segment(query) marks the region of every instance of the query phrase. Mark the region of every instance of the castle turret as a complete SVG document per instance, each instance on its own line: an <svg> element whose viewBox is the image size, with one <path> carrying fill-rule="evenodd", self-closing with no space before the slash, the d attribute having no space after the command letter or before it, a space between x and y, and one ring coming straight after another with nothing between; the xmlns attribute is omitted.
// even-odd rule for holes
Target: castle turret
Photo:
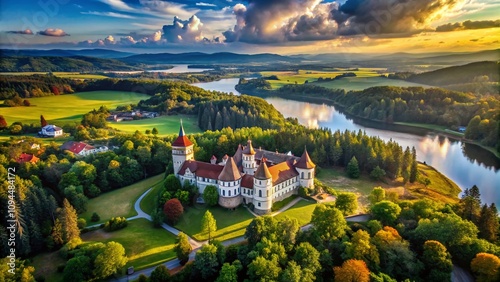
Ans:
<svg viewBox="0 0 500 282"><path fill-rule="evenodd" d="M237 167L232 157L229 157L225 165L218 178L219 201L219 205L226 208L235 208L240 205L242 200L241 195L241 180L242 176Z"/></svg>
<svg viewBox="0 0 500 282"><path fill-rule="evenodd" d="M266 163L266 159L263 158L260 164L255 173L254 178L254 197L253 199L254 211L259 214L263 214L267 213L271 210L272 204L273 193L272 188L272 175L269 170Z"/></svg>
<svg viewBox="0 0 500 282"><path fill-rule="evenodd" d="M173 162L174 174L177 175L184 162L188 160L194 160L193 143L186 137L183 127L182 120L179 131L179 135L176 140L172 144L172 154Z"/></svg>
<svg viewBox="0 0 500 282"><path fill-rule="evenodd" d="M299 174L299 180L300 186L310 188L314 188L314 175L315 165L310 158L308 154L307 149L305 149L304 152L298 162L294 165L296 169Z"/></svg>
<svg viewBox="0 0 500 282"><path fill-rule="evenodd" d="M245 174L253 175L257 167L255 160L255 151L253 148L251 140L247 140L247 146L243 149L242 154L242 164L243 170Z"/></svg>

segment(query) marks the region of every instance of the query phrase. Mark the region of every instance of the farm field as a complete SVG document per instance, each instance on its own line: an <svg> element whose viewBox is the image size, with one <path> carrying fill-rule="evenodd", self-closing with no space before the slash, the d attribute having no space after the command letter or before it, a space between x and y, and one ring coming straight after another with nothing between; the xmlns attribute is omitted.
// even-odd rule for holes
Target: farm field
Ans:
<svg viewBox="0 0 500 282"><path fill-rule="evenodd" d="M234 211L223 208L219 206L208 208L216 220L217 230L211 237L221 241L230 239L244 235L246 228L250 223L254 217L251 213L241 206ZM174 227L181 230L196 240L203 241L208 239L208 233L201 233L202 222L202 218L207 208L200 206L196 206L187 208L180 220Z"/></svg>
<svg viewBox="0 0 500 282"><path fill-rule="evenodd" d="M160 264L176 257L174 250L176 236L161 228L154 228L151 222L145 219L136 219L128 222L128 226L123 229L111 232L106 232L101 229L86 233L81 235L82 240L86 243L93 242L99 242L106 243L112 241L122 244L125 249L128 261L124 269L133 266L135 270L138 270Z"/></svg>
<svg viewBox="0 0 500 282"><path fill-rule="evenodd" d="M128 186L105 193L88 201L87 211L79 216L87 221L87 225L91 225L104 222L113 217L130 217L137 214L134 209L134 203L145 191L163 180L163 174L159 174ZM98 222L91 222L90 219L94 211L99 215L101 220Z"/></svg>
<svg viewBox="0 0 500 282"><path fill-rule="evenodd" d="M107 78L109 77L103 75L97 74L82 74L78 72L52 72L53 75L59 77L63 78L84 79L102 79ZM39 74L44 75L48 73L49 72L2 72L0 75L30 75Z"/></svg>
<svg viewBox="0 0 500 282"><path fill-rule="evenodd" d="M109 122L108 125L121 131L128 133L133 133L138 130L143 133L148 129L151 130L156 127L159 132L158 136L163 136L173 134L177 134L179 131L180 120L182 119L184 128L187 134L199 133L201 131L197 124L197 117L192 115L175 115L171 116L161 116L157 118L149 119L144 119L131 121L115 122Z"/></svg>
<svg viewBox="0 0 500 282"><path fill-rule="evenodd" d="M143 99L148 99L148 95L130 92L114 91L93 91L55 96L51 96L28 99L31 103L31 107L8 107L2 108L2 114L9 124L17 121L25 123L34 123L39 124L40 120L40 115L44 115L45 119L50 123L53 123L59 126L72 122L79 122L84 114L103 105L109 109L113 109L120 105L126 105L138 102Z"/></svg>
<svg viewBox="0 0 500 282"><path fill-rule="evenodd" d="M381 77L380 71L384 71L384 69L376 69L360 68L356 70L342 69L333 69L330 71L300 70L297 72L292 71L274 72L261 72L262 76L267 77L275 74L280 80L267 80L271 85L274 90L288 84L303 84L307 81L316 85L328 88L336 89L357 90L362 90L370 87L379 86L393 86L406 87L415 86L430 87L426 85ZM347 77L336 81L316 82L320 77L325 78L334 78L339 75L343 74L348 72L356 73L356 77Z"/></svg>

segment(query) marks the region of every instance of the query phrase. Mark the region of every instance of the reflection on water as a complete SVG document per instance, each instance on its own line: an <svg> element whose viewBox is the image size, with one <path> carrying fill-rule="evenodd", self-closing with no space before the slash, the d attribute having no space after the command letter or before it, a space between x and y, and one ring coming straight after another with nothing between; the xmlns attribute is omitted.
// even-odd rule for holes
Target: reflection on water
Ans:
<svg viewBox="0 0 500 282"><path fill-rule="evenodd" d="M301 124L315 128L329 128L333 131L356 130L361 129L371 136L377 136L386 141L393 140L399 143L403 148L407 146L416 148L418 160L426 163L434 167L453 181L462 189L468 188L476 185L480 188L482 201L486 203L494 203L500 207L500 161L491 153L475 145L465 143L416 128L412 128L354 119L354 121L338 111L332 106L314 104L277 98L265 98L271 104L286 117L295 117ZM208 90L214 90L228 92L227 89L233 88L239 79L226 79L216 82L202 83L196 85Z"/></svg>
<svg viewBox="0 0 500 282"><path fill-rule="evenodd" d="M153 72L172 73L196 73L205 71L209 70L213 70L212 69L202 68L188 68L188 65L186 64L180 64L176 65L173 65L174 67L170 69L151 70L147 70L147 72Z"/></svg>

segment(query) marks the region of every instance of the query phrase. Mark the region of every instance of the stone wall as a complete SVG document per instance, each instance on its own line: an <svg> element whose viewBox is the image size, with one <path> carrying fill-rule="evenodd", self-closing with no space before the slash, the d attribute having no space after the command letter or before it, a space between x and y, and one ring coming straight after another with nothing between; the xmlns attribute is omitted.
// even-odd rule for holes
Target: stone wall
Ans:
<svg viewBox="0 0 500 282"><path fill-rule="evenodd" d="M225 208L235 208L241 204L242 202L242 198L239 194L239 196L233 197L223 197L219 196L219 202L218 200L219 205Z"/></svg>

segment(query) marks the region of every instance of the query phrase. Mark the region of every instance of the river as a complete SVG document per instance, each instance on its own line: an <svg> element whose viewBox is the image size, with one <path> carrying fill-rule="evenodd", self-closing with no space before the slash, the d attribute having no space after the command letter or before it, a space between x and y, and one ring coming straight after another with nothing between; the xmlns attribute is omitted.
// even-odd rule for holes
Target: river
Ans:
<svg viewBox="0 0 500 282"><path fill-rule="evenodd" d="M500 207L500 160L490 152L478 146L455 140L426 130L386 125L379 123L353 120L336 110L334 106L316 104L271 97L265 99L286 117L296 117L302 125L317 128L329 128L333 131L340 130L364 130L369 136L377 136L384 140L394 140L404 147L415 147L417 151L417 159L434 167L455 182L462 189L469 188L476 185L480 188L482 203L494 203ZM219 91L241 95L234 87L238 82L238 78L231 78L212 82L192 84L204 89Z"/></svg>
<svg viewBox="0 0 500 282"><path fill-rule="evenodd" d="M175 64L174 63L173 68L169 69L147 70L147 72L154 72L173 73L198 73L210 70L213 70L209 68L188 68L188 65L186 64Z"/></svg>

